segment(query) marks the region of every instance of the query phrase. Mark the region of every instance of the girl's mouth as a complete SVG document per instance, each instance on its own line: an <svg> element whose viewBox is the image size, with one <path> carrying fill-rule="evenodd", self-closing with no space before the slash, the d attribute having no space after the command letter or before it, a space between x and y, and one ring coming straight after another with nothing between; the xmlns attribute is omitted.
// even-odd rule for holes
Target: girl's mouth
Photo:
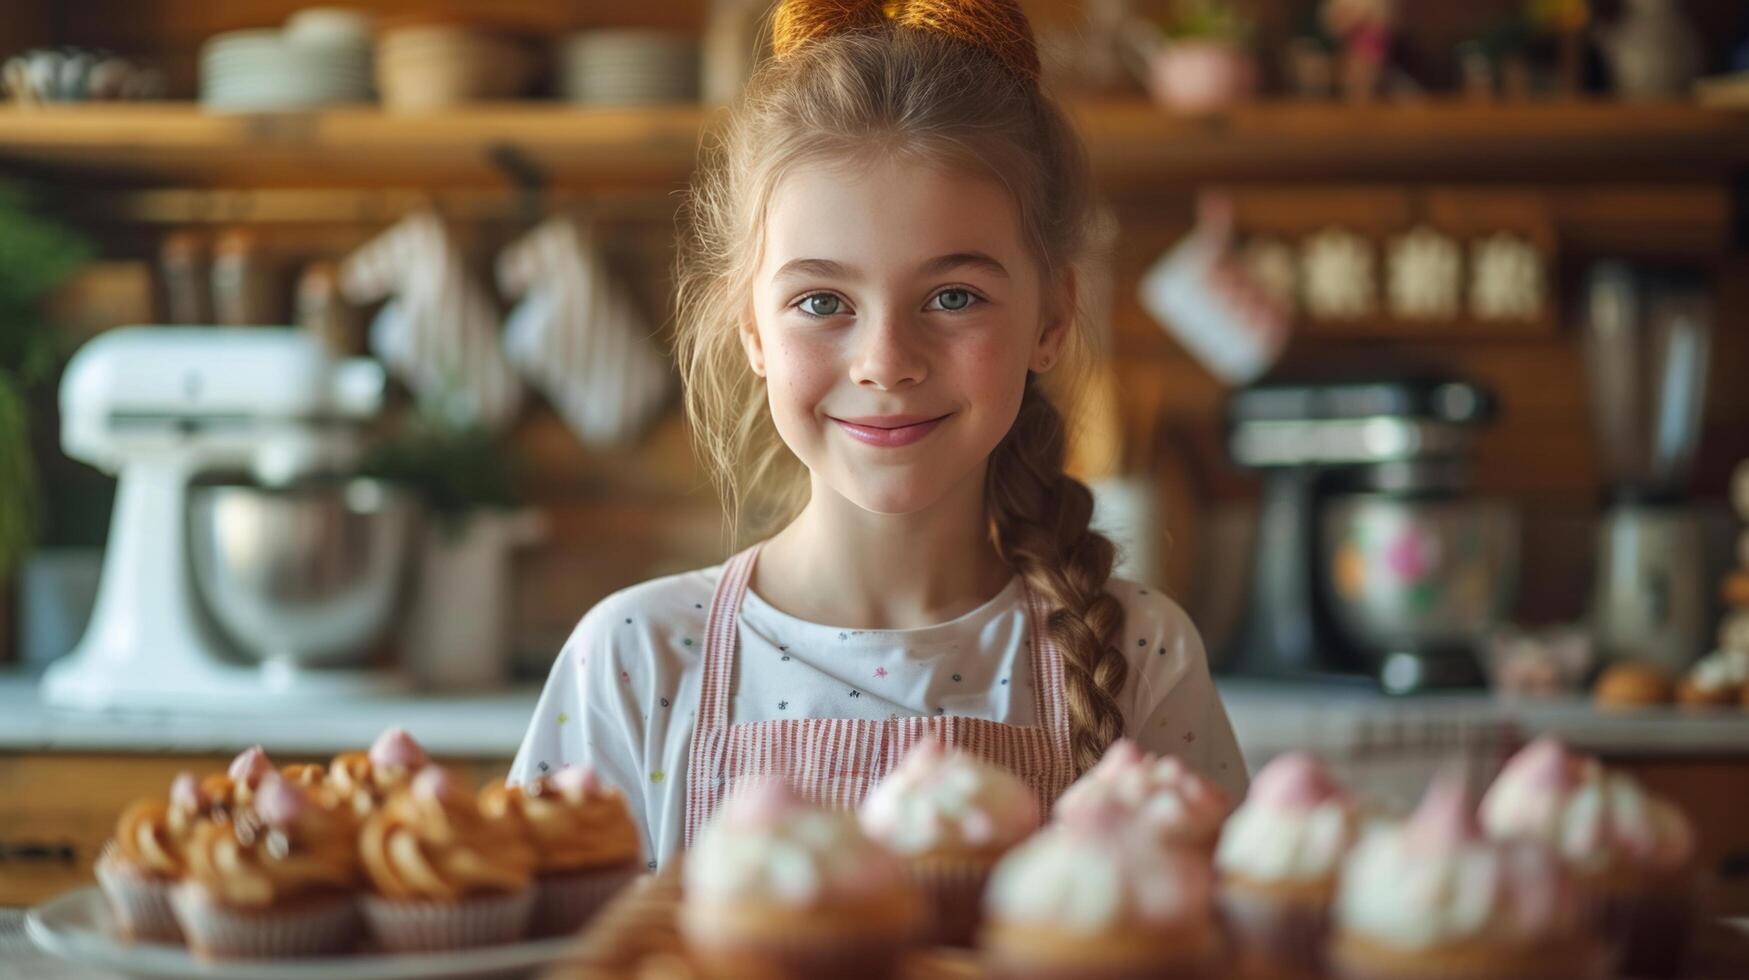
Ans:
<svg viewBox="0 0 1749 980"><path fill-rule="evenodd" d="M912 444L924 438L950 415L931 418L896 416L864 417L853 419L830 418L853 438L865 444L885 448L892 448Z"/></svg>

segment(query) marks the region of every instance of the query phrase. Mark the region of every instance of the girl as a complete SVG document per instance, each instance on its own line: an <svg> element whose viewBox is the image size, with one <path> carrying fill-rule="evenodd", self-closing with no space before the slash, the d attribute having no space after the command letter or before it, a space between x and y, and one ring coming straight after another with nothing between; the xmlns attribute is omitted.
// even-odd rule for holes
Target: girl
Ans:
<svg viewBox="0 0 1749 980"><path fill-rule="evenodd" d="M1064 473L1065 425L1037 379L1078 346L1073 269L1089 219L1090 184L1082 147L1058 107L1041 92L1031 30L1014 0L785 0L773 18L773 51L704 158L688 203L691 238L681 260L678 351L693 427L733 523L749 500L775 501L776 533L718 566L647 582L606 598L585 616L559 656L509 778L523 782L568 764L587 763L626 792L656 865L689 841L727 791L748 776L782 772L812 797L850 807L920 738L957 744L1018 772L1048 802L1120 736L1184 760L1240 795L1245 772L1193 625L1160 591L1111 577L1114 545L1089 529L1090 491Z"/></svg>

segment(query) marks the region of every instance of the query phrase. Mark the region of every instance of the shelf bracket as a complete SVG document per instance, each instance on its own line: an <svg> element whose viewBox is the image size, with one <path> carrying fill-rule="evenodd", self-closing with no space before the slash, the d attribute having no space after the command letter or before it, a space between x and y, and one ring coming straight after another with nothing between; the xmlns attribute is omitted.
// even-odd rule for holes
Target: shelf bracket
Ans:
<svg viewBox="0 0 1749 980"><path fill-rule="evenodd" d="M514 188L516 198L515 210L524 224L532 226L543 218L546 192L550 182L544 171L526 154L511 143L500 142L489 145L486 156Z"/></svg>

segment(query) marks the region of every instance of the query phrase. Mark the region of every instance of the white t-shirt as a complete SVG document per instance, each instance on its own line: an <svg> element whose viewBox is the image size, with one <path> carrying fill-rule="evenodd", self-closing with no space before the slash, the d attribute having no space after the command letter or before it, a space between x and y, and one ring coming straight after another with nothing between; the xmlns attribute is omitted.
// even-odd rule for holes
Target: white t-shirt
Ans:
<svg viewBox="0 0 1749 980"><path fill-rule="evenodd" d="M605 598L583 617L558 656L508 778L514 785L570 764L592 764L604 780L623 789L642 830L650 868L680 849L684 834L687 763L698 707L706 619L723 566L719 565L635 585ZM943 714L974 717L1016 725L1036 725L1024 588L1018 575L994 598L953 620L910 630L854 630L812 623L779 612L749 588L740 610L730 723L800 718L888 719ZM1130 657L1129 680L1122 700L1128 736L1148 750L1177 755L1239 798L1246 787L1246 771L1222 704L1211 682L1201 639L1181 607L1157 589L1114 577L1106 588L1126 609L1120 649Z"/></svg>

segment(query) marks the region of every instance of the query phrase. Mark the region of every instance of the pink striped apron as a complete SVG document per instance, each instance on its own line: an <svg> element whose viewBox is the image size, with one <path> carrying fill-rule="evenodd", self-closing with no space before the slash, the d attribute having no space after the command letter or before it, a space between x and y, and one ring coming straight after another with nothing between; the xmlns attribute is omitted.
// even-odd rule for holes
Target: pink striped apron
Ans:
<svg viewBox="0 0 1749 980"><path fill-rule="evenodd" d="M730 690L738 642L738 616L760 546L755 545L727 560L708 615L699 710L690 745L685 840L688 847L716 807L743 779L784 774L805 797L827 806L849 808L858 805L867 793L919 740L931 738L971 752L1016 773L1036 791L1046 811L1074 777L1061 660L1043 628L1046 612L1030 590L1026 591L1037 726L1020 726L967 717L940 716L878 721L839 719L789 719L733 724L729 721Z"/></svg>

